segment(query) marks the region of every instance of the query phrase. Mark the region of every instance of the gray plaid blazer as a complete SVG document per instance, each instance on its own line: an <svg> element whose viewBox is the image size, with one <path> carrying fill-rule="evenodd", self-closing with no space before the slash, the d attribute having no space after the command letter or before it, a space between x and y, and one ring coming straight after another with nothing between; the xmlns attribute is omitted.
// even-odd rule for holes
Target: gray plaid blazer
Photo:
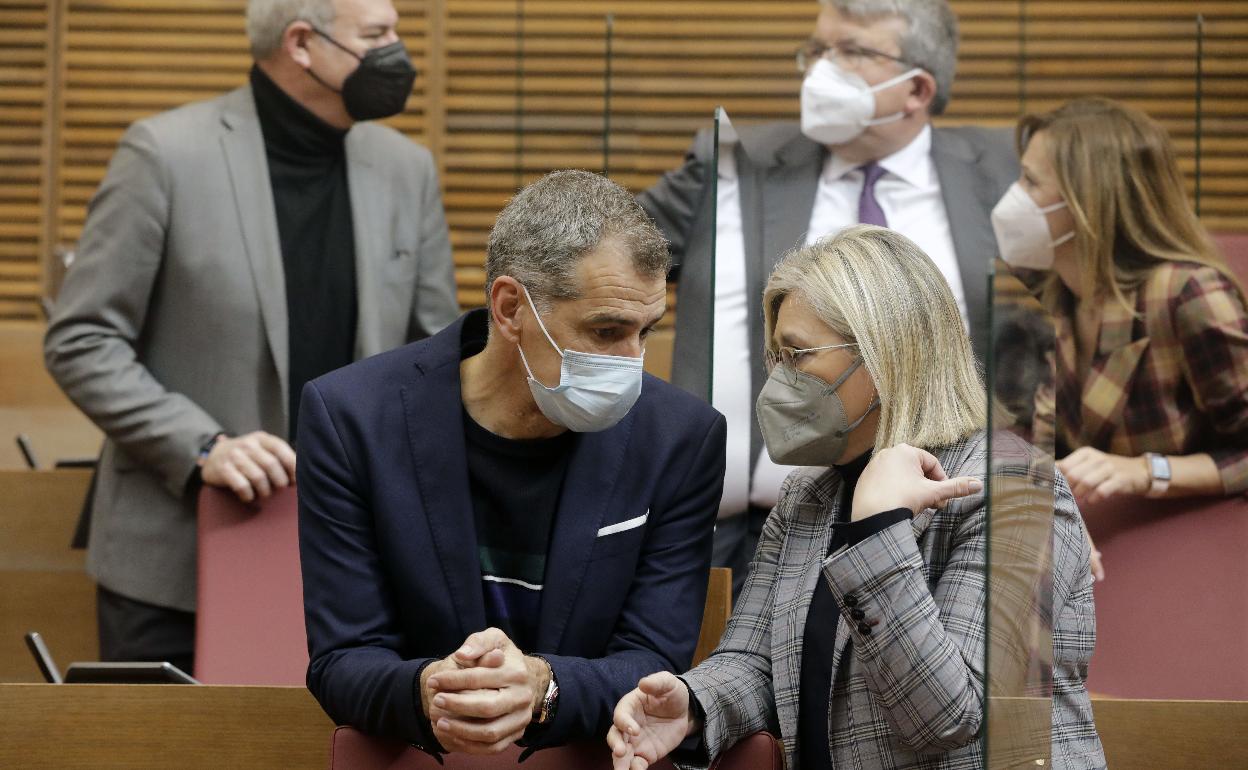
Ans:
<svg viewBox="0 0 1248 770"><path fill-rule="evenodd" d="M765 729L781 736L788 768L800 767L797 744L799 690L805 618L818 578L827 580L841 608L854 596L872 632L864 635L847 615L837 624L828 728L832 764L838 768L983 768L987 542L985 494L958 499L939 510L930 509L827 557L831 528L839 507L841 479L834 469L802 469L789 477L763 531L744 588L720 644L709 658L683 677L705 712L704 743L712 758L749 733ZM1031 573L1046 580L1049 571L1033 565L1052 563L1051 605L1047 589L1014 591L1047 623L1052 622L1052 766L1074 770L1106 766L1084 681L1095 638L1089 551L1081 519L1068 485L1030 447L1011 437L993 444L993 481L999 493L1012 476L1034 490L1056 490L1054 516L1044 515ZM935 452L949 476L973 475L985 479L987 436L982 433ZM994 529L994 575L998 572L997 533ZM1015 553L1014 567L1034 556ZM1047 663L1048 649L1037 654ZM994 693L998 660L994 656Z"/></svg>

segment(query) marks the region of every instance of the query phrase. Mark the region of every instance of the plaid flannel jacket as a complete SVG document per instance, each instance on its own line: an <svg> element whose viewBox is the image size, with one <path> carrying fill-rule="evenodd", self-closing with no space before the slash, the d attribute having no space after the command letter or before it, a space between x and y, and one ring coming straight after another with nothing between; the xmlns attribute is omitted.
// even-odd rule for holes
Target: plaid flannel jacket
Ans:
<svg viewBox="0 0 1248 770"><path fill-rule="evenodd" d="M711 758L752 732L766 729L781 736L788 768L800 767L797 751L798 704L804 625L817 579L826 578L844 614L837 626L829 720L829 751L836 768L979 768L983 766L985 605L987 583L985 494L958 499L939 510L930 509L828 556L831 528L839 506L840 476L833 470L801 470L790 476L764 528L744 589L715 653L684 677L705 713L703 739ZM1053 767L1075 769L1106 766L1084 681L1095 638L1089 553L1078 511L1064 478L1055 479L1033 452L1016 452L1020 460L1003 465L994 445L993 476L1012 475L1057 492L1053 518L1046 517L1041 545L1051 531L1053 648L1051 749ZM949 476L970 475L985 478L987 435L982 433L935 452ZM872 631L865 635L847 613L850 595Z"/></svg>
<svg viewBox="0 0 1248 770"><path fill-rule="evenodd" d="M1054 316L1057 351L1056 434L1059 456L1086 445L1117 455L1136 456L1148 451L1171 455L1208 452L1217 464L1226 494L1248 492L1248 318L1243 299L1230 280L1213 268L1191 263L1169 262L1157 267L1142 286L1127 294L1136 316L1114 298L1105 299L1097 349L1082 387L1078 379L1076 343L1071 297L1064 297L1064 311Z"/></svg>

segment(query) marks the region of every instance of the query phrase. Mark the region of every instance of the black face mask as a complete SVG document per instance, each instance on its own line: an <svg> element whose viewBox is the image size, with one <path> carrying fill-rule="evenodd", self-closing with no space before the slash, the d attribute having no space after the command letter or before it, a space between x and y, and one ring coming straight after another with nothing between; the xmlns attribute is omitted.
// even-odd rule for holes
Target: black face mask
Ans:
<svg viewBox="0 0 1248 770"><path fill-rule="evenodd" d="M401 41L368 50L362 58L319 29L315 32L331 43L359 60L360 64L344 81L340 91L331 87L308 68L309 74L319 82L342 96L346 110L352 119L358 121L373 120L393 116L402 111L411 92L417 74Z"/></svg>

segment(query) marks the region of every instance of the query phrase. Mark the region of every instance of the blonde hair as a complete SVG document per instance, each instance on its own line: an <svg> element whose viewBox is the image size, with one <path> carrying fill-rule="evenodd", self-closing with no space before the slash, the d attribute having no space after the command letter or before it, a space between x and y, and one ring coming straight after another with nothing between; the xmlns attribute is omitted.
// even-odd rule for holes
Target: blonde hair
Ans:
<svg viewBox="0 0 1248 770"><path fill-rule="evenodd" d="M1090 300L1112 295L1131 312L1136 312L1124 295L1147 280L1153 269L1167 261L1184 261L1212 267L1227 277L1243 294L1243 287L1226 265L1190 204L1172 146L1164 129L1145 113L1104 98L1076 99L1051 112L1022 117L1016 133L1020 157L1035 134L1044 131L1048 140L1049 156L1061 193L1075 222L1076 266L1083 282L1082 295ZM1056 308L1061 288L1056 273L1050 275L1042 289L1042 297L1049 310Z"/></svg>
<svg viewBox="0 0 1248 770"><path fill-rule="evenodd" d="M875 442L876 451L904 442L927 449L945 446L982 430L986 422L987 392L979 374L963 322L948 283L928 256L912 241L893 230L861 224L788 254L773 270L764 293L765 337L768 352L778 351L774 333L780 305L788 295L801 296L827 326L848 341L855 341L880 398L880 419Z"/></svg>

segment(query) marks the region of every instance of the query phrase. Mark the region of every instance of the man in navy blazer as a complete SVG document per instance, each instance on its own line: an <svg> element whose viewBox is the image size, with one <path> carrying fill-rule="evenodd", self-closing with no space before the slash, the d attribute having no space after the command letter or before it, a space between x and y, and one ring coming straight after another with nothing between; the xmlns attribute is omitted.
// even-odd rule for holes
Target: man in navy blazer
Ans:
<svg viewBox="0 0 1248 770"><path fill-rule="evenodd" d="M522 190L498 216L487 251L488 308L470 312L432 338L350 365L307 384L300 413L298 478L301 552L310 661L307 686L333 719L374 734L398 737L431 752L497 753L514 742L535 748L604 736L616 701L645 674L688 668L698 635L724 467L725 420L703 401L640 371L646 336L664 313L668 245L630 195L612 182L589 172L554 172Z"/></svg>

